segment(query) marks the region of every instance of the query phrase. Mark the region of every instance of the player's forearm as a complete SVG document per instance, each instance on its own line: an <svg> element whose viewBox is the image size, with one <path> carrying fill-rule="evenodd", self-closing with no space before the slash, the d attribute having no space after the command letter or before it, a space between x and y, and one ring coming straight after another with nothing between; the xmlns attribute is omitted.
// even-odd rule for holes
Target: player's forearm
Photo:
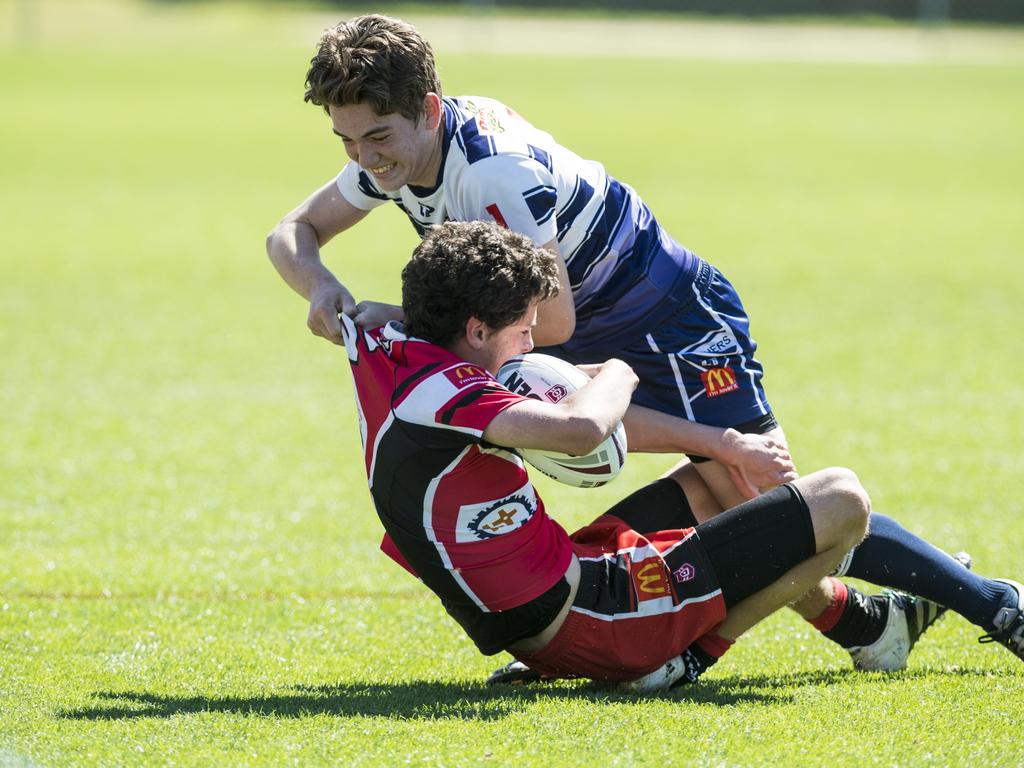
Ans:
<svg viewBox="0 0 1024 768"><path fill-rule="evenodd" d="M630 406L630 399L637 383L636 375L630 367L619 361L610 361L584 386L562 401L579 425L575 429L579 442L571 452L580 455L590 452L615 430Z"/></svg>
<svg viewBox="0 0 1024 768"><path fill-rule="evenodd" d="M714 458L718 458L723 448L724 429L700 424L637 405L631 405L626 412L623 422L626 429L629 451L655 453L686 453Z"/></svg>
<svg viewBox="0 0 1024 768"><path fill-rule="evenodd" d="M276 226L267 237L267 254L274 267L289 286L309 301L315 292L324 285L340 285L335 277L320 260L319 244L316 232L312 226L304 222L285 220Z"/></svg>

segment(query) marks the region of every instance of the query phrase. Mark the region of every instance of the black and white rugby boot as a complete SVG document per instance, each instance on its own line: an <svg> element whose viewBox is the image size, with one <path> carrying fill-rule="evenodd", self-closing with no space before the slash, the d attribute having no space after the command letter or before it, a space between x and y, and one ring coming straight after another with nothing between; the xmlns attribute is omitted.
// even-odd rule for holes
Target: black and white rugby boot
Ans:
<svg viewBox="0 0 1024 768"><path fill-rule="evenodd" d="M886 590L871 600L887 600L887 617L885 626L880 637L870 645L847 648L852 658L855 669L862 671L883 671L890 672L905 669L912 648L927 629L946 613L947 608L930 600L897 590ZM959 552L952 556L968 569L972 567L973 559L967 552Z"/></svg>
<svg viewBox="0 0 1024 768"><path fill-rule="evenodd" d="M1002 579L995 579L1012 587L1017 593L1017 606L1007 606L1000 609L993 621L996 629L978 639L980 643L998 642L1015 654L1019 659L1024 660L1024 585L1013 581Z"/></svg>
<svg viewBox="0 0 1024 768"><path fill-rule="evenodd" d="M525 685L544 681L548 679L518 660L513 660L490 674L486 681L486 686L501 685Z"/></svg>

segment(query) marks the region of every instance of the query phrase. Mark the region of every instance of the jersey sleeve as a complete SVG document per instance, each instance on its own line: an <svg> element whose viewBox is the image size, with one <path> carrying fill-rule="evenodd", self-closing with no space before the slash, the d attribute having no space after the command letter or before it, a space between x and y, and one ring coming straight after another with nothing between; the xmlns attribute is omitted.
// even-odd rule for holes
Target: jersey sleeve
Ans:
<svg viewBox="0 0 1024 768"><path fill-rule="evenodd" d="M409 561L402 555L389 533L384 533L379 549L396 563L407 571L416 578L421 578Z"/></svg>
<svg viewBox="0 0 1024 768"><path fill-rule="evenodd" d="M335 182L340 194L354 207L369 211L396 197L380 189L373 180L371 175L365 171L354 161L350 161L337 176Z"/></svg>
<svg viewBox="0 0 1024 768"><path fill-rule="evenodd" d="M527 398L505 388L480 367L467 363L458 363L446 367L421 381L394 406L396 416L405 422L453 431L469 436L474 443L480 441L488 425L501 411Z"/></svg>
<svg viewBox="0 0 1024 768"><path fill-rule="evenodd" d="M527 236L540 246L555 239L557 232L556 212L557 190L553 174L542 159L515 153L500 153L472 163L464 172L459 192L460 214L457 218L465 220L493 221L504 227Z"/></svg>

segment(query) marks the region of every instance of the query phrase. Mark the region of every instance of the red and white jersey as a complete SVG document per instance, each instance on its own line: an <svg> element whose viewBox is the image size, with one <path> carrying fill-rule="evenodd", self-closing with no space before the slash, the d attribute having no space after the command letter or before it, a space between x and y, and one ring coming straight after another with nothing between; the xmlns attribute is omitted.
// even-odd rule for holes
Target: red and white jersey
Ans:
<svg viewBox="0 0 1024 768"><path fill-rule="evenodd" d="M368 479L376 510L387 532L382 549L421 578L472 636L477 614L511 610L541 596L563 577L572 558L568 534L547 515L518 453L483 442L484 429L499 412L525 398L506 389L484 370L431 343L406 336L397 322L366 332L344 317L345 341L353 375Z"/></svg>

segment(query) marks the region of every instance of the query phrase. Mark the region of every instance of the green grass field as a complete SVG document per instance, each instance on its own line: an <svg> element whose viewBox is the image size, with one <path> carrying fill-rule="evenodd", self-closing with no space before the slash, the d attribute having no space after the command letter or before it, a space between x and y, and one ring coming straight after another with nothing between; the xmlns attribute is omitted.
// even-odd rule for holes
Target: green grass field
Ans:
<svg viewBox="0 0 1024 768"><path fill-rule="evenodd" d="M1008 766L1024 764L1024 667L1002 648L976 644L977 629L958 617L945 618L917 646L906 673L855 675L846 657L789 612L756 627L697 687L647 699L571 682L525 691L484 689L483 676L506 657L482 658L429 594L376 551L380 530L365 488L346 358L305 330L306 305L281 282L264 256L263 237L281 215L340 168L344 156L323 115L301 102L302 80L321 17L275 8L161 9L48 0L40 17L22 18L24 3L0 0L0 94L0 202L0 766L266 765L558 766L565 765ZM670 232L730 274L747 303L768 372L766 385L803 471L840 463L855 468L881 510L945 548L968 548L982 573L1023 579L1024 271L1024 57L979 62L939 56L908 63L502 55L438 49L446 90L497 96L640 190ZM416 238L398 211L382 210L328 249L328 260L359 297L397 300L399 269ZM576 491L538 479L549 507L567 528L581 524L669 465L668 457L633 457L620 480L602 490Z"/></svg>

